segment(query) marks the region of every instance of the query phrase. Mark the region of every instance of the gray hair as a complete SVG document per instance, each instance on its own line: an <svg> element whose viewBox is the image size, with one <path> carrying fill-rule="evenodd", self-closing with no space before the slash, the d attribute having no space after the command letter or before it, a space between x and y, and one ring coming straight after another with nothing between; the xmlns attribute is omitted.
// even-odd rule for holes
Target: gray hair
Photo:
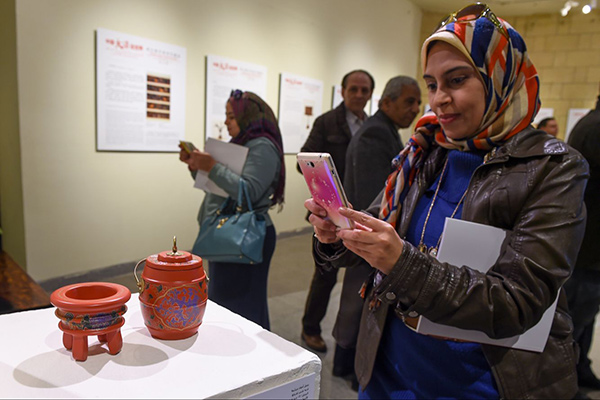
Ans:
<svg viewBox="0 0 600 400"><path fill-rule="evenodd" d="M379 101L379 108L382 104L382 101L386 98L390 98L391 101L395 101L399 97L401 96L404 87L406 86L415 85L418 89L418 84L415 79L407 76L396 76L388 81L386 85Z"/></svg>

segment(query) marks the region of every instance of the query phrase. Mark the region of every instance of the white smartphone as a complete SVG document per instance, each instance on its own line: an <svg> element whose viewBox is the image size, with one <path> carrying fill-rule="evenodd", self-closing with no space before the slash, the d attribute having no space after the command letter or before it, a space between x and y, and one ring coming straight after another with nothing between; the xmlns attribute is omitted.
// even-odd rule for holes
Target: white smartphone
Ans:
<svg viewBox="0 0 600 400"><path fill-rule="evenodd" d="M339 214L338 208L343 207L348 207L348 202L332 158L329 153L318 153L302 152L297 154L297 161L299 165L308 186L310 192L315 202L326 210L329 218L335 225L342 229L351 229L355 227L353 221Z"/></svg>

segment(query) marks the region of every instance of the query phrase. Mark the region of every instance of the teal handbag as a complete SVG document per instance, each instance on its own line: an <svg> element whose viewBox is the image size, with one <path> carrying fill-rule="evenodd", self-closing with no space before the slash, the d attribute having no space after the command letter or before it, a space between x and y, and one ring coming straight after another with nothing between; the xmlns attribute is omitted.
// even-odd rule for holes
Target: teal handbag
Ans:
<svg viewBox="0 0 600 400"><path fill-rule="evenodd" d="M206 260L221 262L253 264L262 262L263 247L266 233L266 222L263 214L257 214L252 207L244 179L240 179L240 184L237 202L235 204L230 196L216 212L208 216L203 220L200 231L193 248L192 253L197 255ZM245 196L248 210L242 213L243 196Z"/></svg>

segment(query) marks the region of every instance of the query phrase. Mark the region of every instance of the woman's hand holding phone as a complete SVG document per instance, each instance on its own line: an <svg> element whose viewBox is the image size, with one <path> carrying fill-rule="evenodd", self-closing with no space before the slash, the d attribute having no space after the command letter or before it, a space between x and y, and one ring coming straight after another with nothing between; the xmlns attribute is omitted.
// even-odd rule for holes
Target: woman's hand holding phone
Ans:
<svg viewBox="0 0 600 400"><path fill-rule="evenodd" d="M327 218L327 211L311 198L305 201L305 206L311 213L309 221L313 226L316 238L322 243L329 244L342 240L345 247L367 261L371 266L380 270L385 274L389 274L402 254L404 243L395 230L391 225L367 214L343 207L339 209L339 213L354 222L352 229L340 229Z"/></svg>
<svg viewBox="0 0 600 400"><path fill-rule="evenodd" d="M400 257L403 251L404 243L392 225L370 215L347 208L341 208L339 213L343 216L353 221L355 228L348 230L341 230L336 233L337 238L341 239L345 247L365 260L373 267L378 269L384 273L389 274Z"/></svg>
<svg viewBox="0 0 600 400"><path fill-rule="evenodd" d="M188 164L188 168L192 171L203 170L201 171L209 172L215 166L216 162L212 156L208 153L200 151L190 142L180 141L179 147L180 147L179 157L180 161Z"/></svg>
<svg viewBox="0 0 600 400"><path fill-rule="evenodd" d="M340 240L337 236L337 232L339 229L328 217L326 209L320 206L313 198L309 198L304 203L306 209L311 212L311 214L308 219L313 226L315 233L315 237L322 243L333 243Z"/></svg>
<svg viewBox="0 0 600 400"><path fill-rule="evenodd" d="M184 149L180 143L179 147L180 147L179 157L180 161L187 163L190 157L190 152L188 152L185 148Z"/></svg>

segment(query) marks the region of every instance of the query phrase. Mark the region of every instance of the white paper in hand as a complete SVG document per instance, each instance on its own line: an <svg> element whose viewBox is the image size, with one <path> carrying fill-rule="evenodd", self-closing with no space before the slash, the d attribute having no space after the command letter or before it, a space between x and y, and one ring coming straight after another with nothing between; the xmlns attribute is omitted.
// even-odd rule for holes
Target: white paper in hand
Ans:
<svg viewBox="0 0 600 400"><path fill-rule="evenodd" d="M209 137L205 144L204 151L210 154L218 162L224 165L237 174L241 175L247 157L248 149L247 147L231 143L225 142ZM226 192L209 179L207 172L201 171L197 171L194 187L216 194L223 197L229 197Z"/></svg>
<svg viewBox="0 0 600 400"><path fill-rule="evenodd" d="M504 230L490 226L456 219L446 218L445 225L438 255L438 260L458 266L466 265L481 272L486 272L497 260L504 240L507 234ZM461 329L451 326L434 323L424 317L420 317L416 332L420 333L500 346L516 348L538 352L542 352L546 344L559 296L546 311L539 323L520 335L503 339L491 339L485 333L478 331Z"/></svg>

